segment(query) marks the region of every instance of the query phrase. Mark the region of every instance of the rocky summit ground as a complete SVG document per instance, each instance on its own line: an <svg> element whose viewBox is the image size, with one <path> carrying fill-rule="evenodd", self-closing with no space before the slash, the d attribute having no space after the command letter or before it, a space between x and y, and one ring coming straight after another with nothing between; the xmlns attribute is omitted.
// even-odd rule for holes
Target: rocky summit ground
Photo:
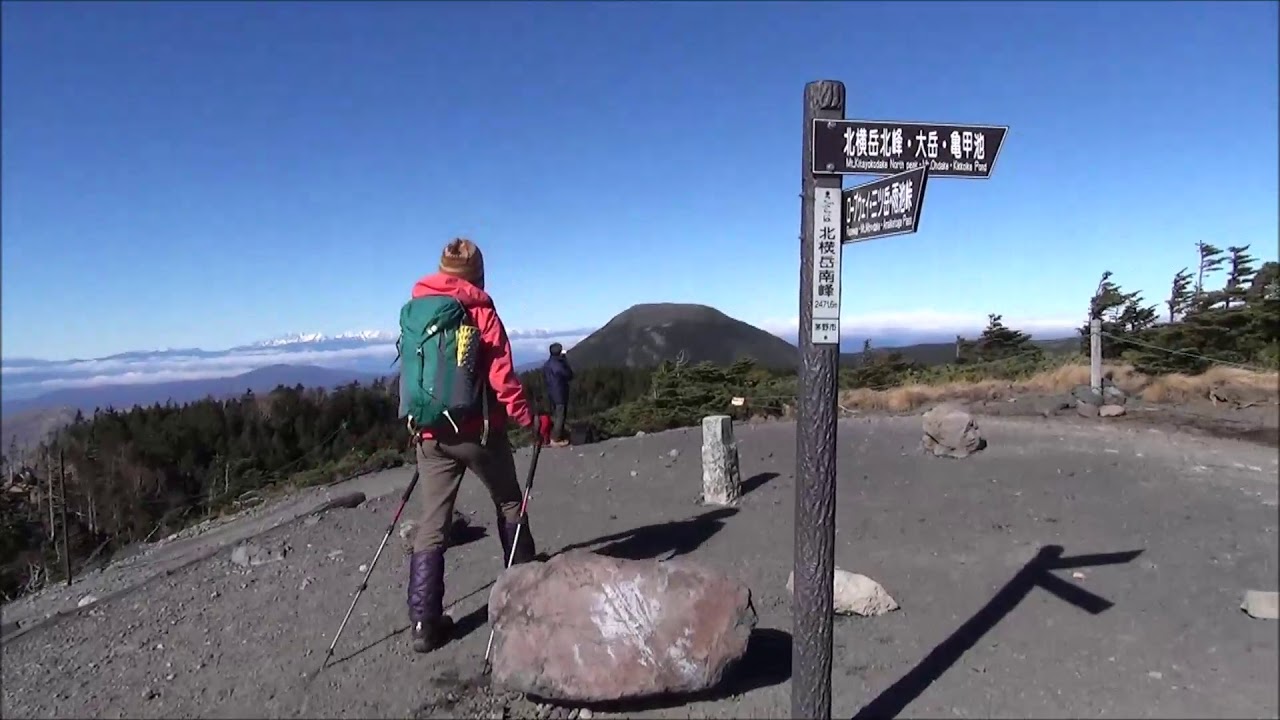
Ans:
<svg viewBox="0 0 1280 720"><path fill-rule="evenodd" d="M836 716L1021 717L1277 717L1277 623L1248 617L1238 606L1246 589L1277 589L1277 458L1274 449L1241 442L1065 418L979 418L990 446L963 461L928 457L919 452L920 418L846 419L839 428L837 565L879 581L902 608L877 618L836 619L832 707ZM3 717L603 717L783 717L790 713L790 605L785 585L792 560L795 425L779 422L737 427L746 494L734 510L700 507L699 431L685 430L543 452L531 508L535 537L546 552L582 545L633 558L692 557L738 575L752 588L760 623L745 659L724 687L701 697L625 707L563 708L491 690L480 673L487 634L483 607L501 562L488 502L477 482L465 480L459 507L489 533L452 550L448 557L448 598L460 637L433 655L414 655L408 646L402 540L393 537L326 671L315 672L388 523L409 469L369 476L345 485L371 495L363 506L306 517L296 499L210 531L215 539L177 538L147 554L147 566L112 568L6 609L2 687ZM232 562L234 543L263 530L254 540L264 564L243 566ZM1058 566L1031 563L1055 545L1063 550ZM78 598L95 593L102 599L77 609Z"/></svg>

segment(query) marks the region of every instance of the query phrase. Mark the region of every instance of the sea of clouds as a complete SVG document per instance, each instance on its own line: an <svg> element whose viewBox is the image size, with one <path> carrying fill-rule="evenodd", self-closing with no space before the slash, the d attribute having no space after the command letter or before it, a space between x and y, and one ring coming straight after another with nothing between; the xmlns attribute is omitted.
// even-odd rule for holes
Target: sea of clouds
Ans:
<svg viewBox="0 0 1280 720"><path fill-rule="evenodd" d="M372 373L391 373L396 354L395 335L389 332L365 332L329 336L305 334L217 351L198 349L172 349L131 352L91 359L49 360L25 358L3 359L0 363L0 379L6 399L26 398L56 389L123 384L140 384L236 376L271 364L310 365ZM538 360L545 356L550 342L561 342L567 349L591 332L591 327L565 330L515 330L509 332L517 365Z"/></svg>
<svg viewBox="0 0 1280 720"><path fill-rule="evenodd" d="M981 314L932 310L905 310L842 316L840 330L842 346L845 350L860 351L864 340L870 339L876 347L898 347L923 343L952 342L957 335L973 338L980 334L988 323L988 316ZM1036 338L1049 339L1071 336L1086 322L1079 317L1019 317L1006 315L1000 320L1005 326L1025 332ZM796 342L799 318L792 316L785 318L771 318L756 325L791 342Z"/></svg>
<svg viewBox="0 0 1280 720"><path fill-rule="evenodd" d="M28 398L57 389L124 384L139 384L234 376L274 364L309 365L371 373L389 373L393 369L395 334L388 332L366 331L336 335L304 334L217 351L198 349L172 349L131 352L93 359L48 360L26 358L0 359L0 382L6 399ZM913 311L842 317L842 344L846 351L858 351L869 337L878 348L927 342L950 342L958 333L971 338L981 332L987 317L934 311ZM560 342L567 350L596 328L509 330L517 367L543 360L551 343ZM1057 318L1043 319L1006 317L1005 324L1043 338L1070 336L1080 324L1079 319ZM759 321L756 325L790 342L797 342L797 317Z"/></svg>

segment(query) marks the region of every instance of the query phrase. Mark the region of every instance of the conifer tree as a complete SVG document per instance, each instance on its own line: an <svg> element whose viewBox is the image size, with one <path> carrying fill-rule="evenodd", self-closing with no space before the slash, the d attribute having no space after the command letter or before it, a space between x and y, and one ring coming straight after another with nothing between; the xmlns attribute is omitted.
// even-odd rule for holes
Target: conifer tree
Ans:
<svg viewBox="0 0 1280 720"><path fill-rule="evenodd" d="M1188 310L1192 298L1191 283L1192 277L1187 268L1183 268L1173 278L1169 297L1165 303L1168 309L1169 323L1174 322Z"/></svg>

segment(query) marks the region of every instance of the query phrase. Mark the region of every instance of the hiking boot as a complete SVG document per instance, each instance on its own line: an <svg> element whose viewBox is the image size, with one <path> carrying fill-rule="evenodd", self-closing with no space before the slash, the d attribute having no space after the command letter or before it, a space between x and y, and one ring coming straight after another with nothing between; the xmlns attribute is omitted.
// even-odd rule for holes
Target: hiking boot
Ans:
<svg viewBox="0 0 1280 720"><path fill-rule="evenodd" d="M410 557L408 592L408 609L414 651L422 653L429 652L447 643L449 632L452 628L452 619L443 614L444 580L444 548L434 548L426 551L414 552Z"/></svg>
<svg viewBox="0 0 1280 720"><path fill-rule="evenodd" d="M526 516L522 527L520 527L516 551L511 564L514 566L535 560L536 552L535 544L530 530L528 517ZM509 558L512 558L511 549L512 538L515 534L517 526L507 522L503 516L499 515L497 519L498 536L502 545L503 553L502 561L505 565Z"/></svg>
<svg viewBox="0 0 1280 720"><path fill-rule="evenodd" d="M432 621L421 621L411 624L412 649L418 653L428 653L445 645L449 639L454 626L452 618L447 615L442 615Z"/></svg>

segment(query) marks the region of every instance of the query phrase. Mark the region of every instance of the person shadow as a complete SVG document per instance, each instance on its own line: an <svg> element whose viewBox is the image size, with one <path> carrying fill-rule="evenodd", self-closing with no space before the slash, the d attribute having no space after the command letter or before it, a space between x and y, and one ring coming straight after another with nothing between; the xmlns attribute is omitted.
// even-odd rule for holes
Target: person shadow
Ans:
<svg viewBox="0 0 1280 720"><path fill-rule="evenodd" d="M737 508L725 507L711 510L683 520L652 524L582 542L564 546L556 554L602 545L593 551L598 554L620 559L636 560L655 559L668 560L691 553L725 527L725 520L739 512Z"/></svg>

